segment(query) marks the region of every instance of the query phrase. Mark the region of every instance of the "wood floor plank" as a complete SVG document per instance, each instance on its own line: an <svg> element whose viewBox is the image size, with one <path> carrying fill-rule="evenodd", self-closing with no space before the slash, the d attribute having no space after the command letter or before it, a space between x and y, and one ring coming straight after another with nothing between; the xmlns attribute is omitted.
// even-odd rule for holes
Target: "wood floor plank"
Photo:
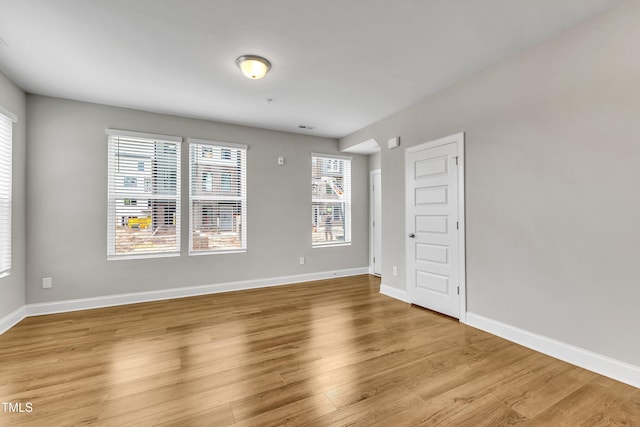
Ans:
<svg viewBox="0 0 640 427"><path fill-rule="evenodd" d="M545 360L546 364L538 369L501 383L492 390L492 394L507 406L532 419L551 406L582 387L594 378L595 374L585 370L579 369L560 361L551 361Z"/></svg>
<svg viewBox="0 0 640 427"><path fill-rule="evenodd" d="M628 393L630 388L622 383L607 387L592 381L560 400L537 417L533 419L532 426L544 426L550 423L560 426L605 426L614 425L627 426L640 424L640 417L626 410L631 398ZM623 408L623 404L628 404Z"/></svg>
<svg viewBox="0 0 640 427"><path fill-rule="evenodd" d="M390 417L407 409L416 407L424 403L422 399L403 386L397 386L388 388L349 405L341 407L337 411L312 421L307 425L322 426L331 426L342 425L367 427L382 421L386 420Z"/></svg>
<svg viewBox="0 0 640 427"><path fill-rule="evenodd" d="M64 426L83 426L96 425L98 412L99 414L100 404L80 407L76 409L67 408L63 411L50 415L46 415L39 411L28 414L13 414L8 417L1 417L0 419L4 424L0 424L4 426L19 427L32 427L47 426L51 427Z"/></svg>
<svg viewBox="0 0 640 427"><path fill-rule="evenodd" d="M317 394L306 397L302 397L298 399L289 399L290 403L272 400L267 404L255 405L252 410L248 407L255 402L250 401L246 401L235 406L234 415L238 421L233 427L264 427L284 425L291 425L298 426L303 424L309 420L314 420L323 415L335 412L336 408L324 394ZM245 417L252 415L249 419Z"/></svg>
<svg viewBox="0 0 640 427"><path fill-rule="evenodd" d="M169 427L185 427L183 426L195 427L199 426L206 427L222 427L229 426L235 423L232 411L229 404L225 404L217 407L200 410L197 408L191 408L185 411L184 408L179 408L179 412L170 412L163 416L158 417L156 421L156 426ZM186 415L181 415L184 411Z"/></svg>
<svg viewBox="0 0 640 427"><path fill-rule="evenodd" d="M610 418L614 419L618 419L635 420L636 424L640 426L640 390L636 390L635 392L625 393L630 396L621 406L615 415ZM619 423L619 425L624 425L623 423Z"/></svg>
<svg viewBox="0 0 640 427"><path fill-rule="evenodd" d="M440 406L434 401L423 402L418 405L396 412L384 419L370 425L372 427L401 426L457 426L480 427L485 426L489 427L513 425L525 422L526 418L503 405L490 395L483 395L474 400L466 401L455 401L453 405Z"/></svg>
<svg viewBox="0 0 640 427"><path fill-rule="evenodd" d="M381 295L379 278L365 275L290 285L26 318L0 337L0 401L33 405L32 413L0 411L0 426L226 426L375 426L436 425L476 426L517 425L640 425L640 390L535 352L460 323L455 320Z"/></svg>

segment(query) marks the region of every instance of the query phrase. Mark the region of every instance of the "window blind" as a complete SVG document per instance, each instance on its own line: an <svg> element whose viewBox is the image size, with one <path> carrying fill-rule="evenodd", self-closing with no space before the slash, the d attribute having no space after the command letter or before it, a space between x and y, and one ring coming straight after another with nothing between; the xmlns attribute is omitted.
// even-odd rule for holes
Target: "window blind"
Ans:
<svg viewBox="0 0 640 427"><path fill-rule="evenodd" d="M351 244L351 162L350 158L339 156L312 154L312 246L321 246L345 244Z"/></svg>
<svg viewBox="0 0 640 427"><path fill-rule="evenodd" d="M247 147L243 145L217 142L195 139L189 139L189 161L190 245L190 254L198 254L222 252L236 252L245 251L247 246L247 215L246 170Z"/></svg>
<svg viewBox="0 0 640 427"><path fill-rule="evenodd" d="M108 130L108 259L180 255L180 146L181 138Z"/></svg>
<svg viewBox="0 0 640 427"><path fill-rule="evenodd" d="M12 209L11 205L12 199L12 127L14 119L0 112L0 278L10 274L11 266L11 223Z"/></svg>

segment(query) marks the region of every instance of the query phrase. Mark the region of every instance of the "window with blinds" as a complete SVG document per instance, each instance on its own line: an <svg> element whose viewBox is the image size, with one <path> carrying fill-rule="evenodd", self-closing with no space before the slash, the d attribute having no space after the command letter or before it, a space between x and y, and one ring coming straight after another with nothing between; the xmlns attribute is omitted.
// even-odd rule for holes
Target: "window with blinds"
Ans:
<svg viewBox="0 0 640 427"><path fill-rule="evenodd" d="M316 154L312 154L312 246L323 246L347 244L351 244L351 159L347 157Z"/></svg>
<svg viewBox="0 0 640 427"><path fill-rule="evenodd" d="M12 209L11 205L12 197L12 127L16 117L11 117L7 114L0 112L0 277L9 276L11 268L11 225Z"/></svg>
<svg viewBox="0 0 640 427"><path fill-rule="evenodd" d="M180 146L182 138L177 137L145 134L107 129L108 142L108 258L112 259L180 255Z"/></svg>
<svg viewBox="0 0 640 427"><path fill-rule="evenodd" d="M247 207L246 184L246 167L247 145L216 142L189 138L189 160L190 246L190 254L198 254L247 251Z"/></svg>

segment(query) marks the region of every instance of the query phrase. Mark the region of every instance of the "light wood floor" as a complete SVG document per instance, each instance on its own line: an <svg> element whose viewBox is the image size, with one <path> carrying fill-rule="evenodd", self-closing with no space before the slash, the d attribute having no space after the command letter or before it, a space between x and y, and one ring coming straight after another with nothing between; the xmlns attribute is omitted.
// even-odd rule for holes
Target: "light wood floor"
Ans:
<svg viewBox="0 0 640 427"><path fill-rule="evenodd" d="M183 426L278 426L282 425L339 426L467 425L472 426L525 425L558 426L640 425L640 390L540 354L423 309L416 308L379 294L379 280L372 275L71 313L28 318L0 337L0 399L4 402L32 402L33 413L0 413L0 426L42 425L50 427L92 424L121 427L166 425Z"/></svg>

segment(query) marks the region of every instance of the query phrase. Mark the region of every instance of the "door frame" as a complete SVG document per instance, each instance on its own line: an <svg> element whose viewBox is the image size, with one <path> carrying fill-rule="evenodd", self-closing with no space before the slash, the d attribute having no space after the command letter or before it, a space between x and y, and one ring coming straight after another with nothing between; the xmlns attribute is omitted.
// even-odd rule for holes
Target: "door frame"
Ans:
<svg viewBox="0 0 640 427"><path fill-rule="evenodd" d="M465 182L464 178L465 164L465 135L463 131L455 134L410 147L405 150L405 258L405 270L408 277L409 269L409 261L408 256L412 242L407 236L413 228L411 226L413 220L410 216L410 208L408 205L410 199L409 190L410 189L409 182L409 154L416 152L431 149L440 146L452 143L458 143L458 201L458 225L459 263L458 267L460 292L459 297L459 321L466 324L466 256L465 243L466 239L465 214ZM409 290L407 287L407 296L409 299Z"/></svg>
<svg viewBox="0 0 640 427"><path fill-rule="evenodd" d="M381 169L370 170L369 189L370 200L369 221L369 246L370 250L369 259L370 264L369 269L369 273L373 275L378 275L374 270L374 263L373 258L375 255L375 230L373 226L374 215L375 207L375 203L374 196L375 198L374 186L374 175L381 175ZM375 191L381 191L381 187ZM378 223L378 227L382 226ZM381 211L379 215L381 218ZM380 256L382 254L377 254ZM381 271L379 275L381 276Z"/></svg>

